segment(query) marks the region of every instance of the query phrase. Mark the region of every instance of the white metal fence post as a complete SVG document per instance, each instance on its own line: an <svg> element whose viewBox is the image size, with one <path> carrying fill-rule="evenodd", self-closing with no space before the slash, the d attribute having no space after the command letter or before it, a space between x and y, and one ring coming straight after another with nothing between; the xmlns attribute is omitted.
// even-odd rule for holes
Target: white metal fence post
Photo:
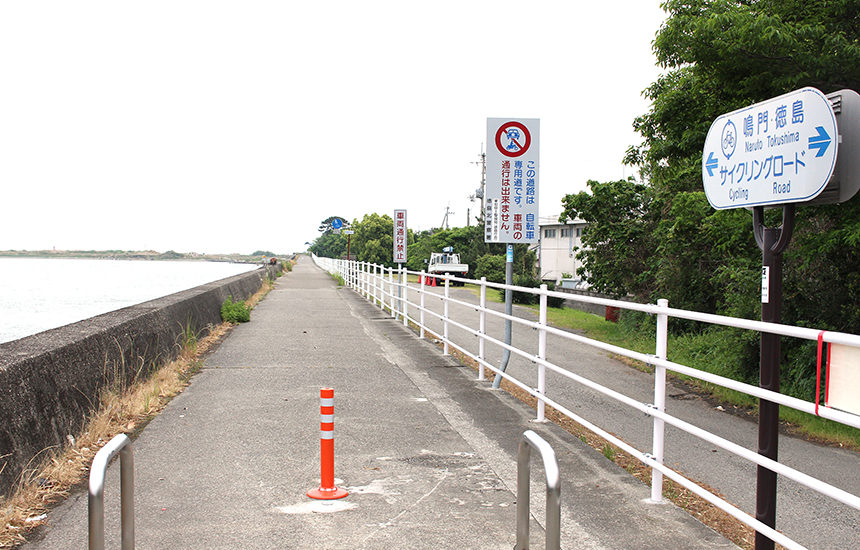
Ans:
<svg viewBox="0 0 860 550"><path fill-rule="evenodd" d="M444 276L444 296L443 319L443 355L448 356L449 355L448 327L449 309L449 293L450 283L449 279L450 275L446 274Z"/></svg>
<svg viewBox="0 0 860 550"><path fill-rule="evenodd" d="M668 315L660 312L657 316L655 356L664 361L667 357L668 333ZM664 366L655 365L654 374L655 378L654 383L654 408L661 412L665 412L666 388L666 370ZM652 454L656 463L663 464L664 456L664 437L665 429L663 420L655 417L653 421L653 442ZM652 467L651 502L662 502L662 487L663 473ZM657 306L663 308L668 308L668 299L658 299Z"/></svg>
<svg viewBox="0 0 860 550"><path fill-rule="evenodd" d="M390 300L391 286L390 277L386 274L389 269L383 266L382 271L382 292L383 308L383 312L385 311L386 307L390 308L390 304L387 303L386 300Z"/></svg>
<svg viewBox="0 0 860 550"><path fill-rule="evenodd" d="M426 272L422 270L419 276L420 278L419 282L420 302L420 310L419 314L420 320L419 325L419 337L423 339L425 331L425 314L424 310L425 306L425 282Z"/></svg>
<svg viewBox="0 0 860 550"><path fill-rule="evenodd" d="M394 292L394 287L393 268L388 268L389 305L390 313L391 317L395 319L397 318L397 314L395 306L396 302Z"/></svg>
<svg viewBox="0 0 860 550"><path fill-rule="evenodd" d="M404 327L408 327L408 286L407 284L408 270L406 270L401 266L401 275L400 277L402 290L401 307L401 313Z"/></svg>
<svg viewBox="0 0 860 550"><path fill-rule="evenodd" d="M540 326L538 334L538 358L542 360L546 360L546 346L547 302L547 285L543 283L540 287L539 304L540 304L539 317L539 322ZM538 365L538 385L537 390L540 397L546 394L546 366L542 363ZM539 397L537 404L537 422L545 422L545 401Z"/></svg>
<svg viewBox="0 0 860 550"><path fill-rule="evenodd" d="M384 288L382 266L375 264L374 267L374 300L384 312L384 304L382 298L384 297L381 292Z"/></svg>
<svg viewBox="0 0 860 550"><path fill-rule="evenodd" d="M478 356L479 360L478 369L478 380L485 380L485 369L484 365L485 355L485 342L486 314L484 310L486 306L486 277L481 277L480 284L480 300L479 304L481 309L479 315L479 351Z"/></svg>

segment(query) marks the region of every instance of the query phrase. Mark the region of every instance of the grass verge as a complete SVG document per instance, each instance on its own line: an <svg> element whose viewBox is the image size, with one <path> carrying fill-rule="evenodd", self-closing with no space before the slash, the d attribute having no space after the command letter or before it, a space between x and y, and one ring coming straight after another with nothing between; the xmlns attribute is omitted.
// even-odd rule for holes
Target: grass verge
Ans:
<svg viewBox="0 0 860 550"><path fill-rule="evenodd" d="M622 347L642 353L654 353L654 335L626 329L620 324L606 321L599 316L568 308L547 308L547 322L555 327L578 331L590 338ZM787 407L780 407L781 428L788 432L817 442L860 451L860 430ZM703 397L713 401L715 406L722 405L727 411L744 416L757 416L758 401L751 396L671 372L668 377L682 381ZM700 350L708 347L703 335L690 334L670 338L669 359L675 362L718 375L735 379L731 374L721 370L712 357L704 356ZM652 368L645 364L625 357L616 356L625 364L642 371L651 372ZM502 303L497 292L487 292L487 300ZM480 287L473 285L466 286L477 295ZM537 311L538 306L525 306Z"/></svg>
<svg viewBox="0 0 860 550"><path fill-rule="evenodd" d="M202 366L202 357L223 339L233 326L227 322L210 328L208 335L200 339L188 326L184 328L178 357L162 366L146 379L121 389L106 391L102 394L98 409L91 417L81 432L69 438L63 449L47 448L34 461L34 467L25 472L14 491L7 498L0 498L0 549L10 549L26 541L29 533L45 522L45 513L53 506L65 499L74 489L83 485L89 477L89 468L95 455L108 441L119 433L136 434L176 396L188 386L192 377ZM245 302L251 307L255 306L275 285L266 278L262 287Z"/></svg>

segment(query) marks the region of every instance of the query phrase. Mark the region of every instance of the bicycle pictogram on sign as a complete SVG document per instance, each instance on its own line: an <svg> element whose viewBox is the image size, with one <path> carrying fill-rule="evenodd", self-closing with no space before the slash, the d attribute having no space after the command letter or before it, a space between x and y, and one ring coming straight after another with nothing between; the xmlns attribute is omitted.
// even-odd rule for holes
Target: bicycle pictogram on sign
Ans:
<svg viewBox="0 0 860 550"><path fill-rule="evenodd" d="M518 157L527 152L531 144L531 136L529 131L525 125L515 121L511 121L501 125L497 131L495 137L495 143L498 150L504 155L508 157Z"/></svg>

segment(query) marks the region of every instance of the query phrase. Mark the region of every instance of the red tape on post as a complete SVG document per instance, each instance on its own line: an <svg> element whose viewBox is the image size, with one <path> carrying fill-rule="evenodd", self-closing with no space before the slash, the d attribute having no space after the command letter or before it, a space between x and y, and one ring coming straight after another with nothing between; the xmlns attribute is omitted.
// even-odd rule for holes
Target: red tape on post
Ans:
<svg viewBox="0 0 860 550"><path fill-rule="evenodd" d="M826 370L825 393L825 407L829 401L830 376L831 372L830 366L831 364L831 360L832 344L828 342L827 349Z"/></svg>
<svg viewBox="0 0 860 550"><path fill-rule="evenodd" d="M818 344L817 349L817 371L816 382L815 405L815 415L819 414L820 389L821 379L821 365L823 342L823 337L826 331L820 331L817 340ZM829 355L829 346L828 347L828 357ZM829 363L829 356L828 358L828 365ZM829 374L829 368L828 370L828 376Z"/></svg>

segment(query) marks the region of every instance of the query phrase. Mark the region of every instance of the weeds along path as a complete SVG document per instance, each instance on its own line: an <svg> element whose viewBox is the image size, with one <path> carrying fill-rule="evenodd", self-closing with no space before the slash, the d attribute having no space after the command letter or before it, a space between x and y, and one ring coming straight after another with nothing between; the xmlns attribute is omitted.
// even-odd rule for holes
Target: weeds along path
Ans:
<svg viewBox="0 0 860 550"><path fill-rule="evenodd" d="M32 470L28 471L14 492L0 501L0 549L11 548L25 541L30 533L45 522L45 513L75 491L84 490L83 484L89 475L89 467L95 455L110 439L121 433L137 434L177 395L189 385L192 377L201 368L203 358L225 338L235 325L225 322L209 329L208 334L202 338L189 331L185 332L177 358L161 366L148 378L120 390L105 391L98 406L82 432L70 436L64 449L46 449L42 457L36 457ZM245 302L248 308L254 308L274 287L274 283L266 280L261 288Z"/></svg>

